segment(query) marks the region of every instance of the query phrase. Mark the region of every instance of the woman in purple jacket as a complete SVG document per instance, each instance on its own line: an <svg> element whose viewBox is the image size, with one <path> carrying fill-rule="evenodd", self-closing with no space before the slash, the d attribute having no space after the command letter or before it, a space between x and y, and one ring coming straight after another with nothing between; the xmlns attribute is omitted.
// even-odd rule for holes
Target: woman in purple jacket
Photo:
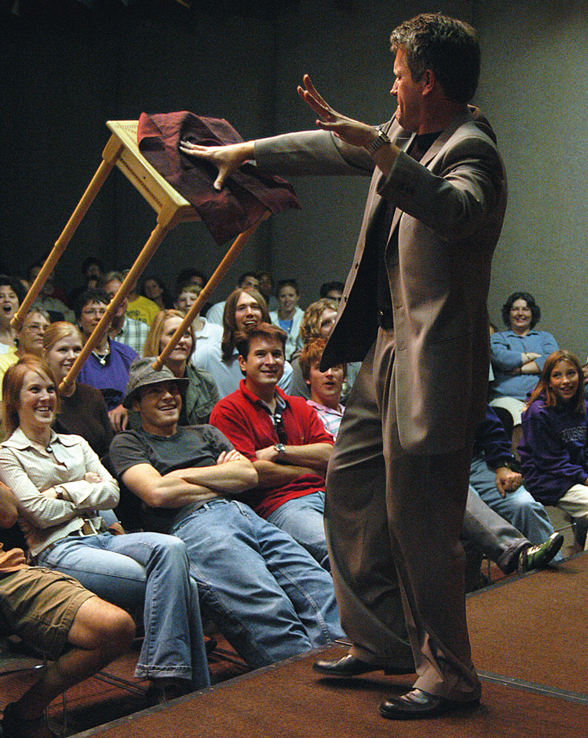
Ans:
<svg viewBox="0 0 588 738"><path fill-rule="evenodd" d="M519 446L522 470L526 487L536 499L546 505L557 506L575 518L588 518L588 461L586 444L587 428L587 418L583 392L582 369L576 356L565 350L554 351L547 359L536 388L530 395L522 418L523 438ZM584 549L588 549L588 540Z"/></svg>

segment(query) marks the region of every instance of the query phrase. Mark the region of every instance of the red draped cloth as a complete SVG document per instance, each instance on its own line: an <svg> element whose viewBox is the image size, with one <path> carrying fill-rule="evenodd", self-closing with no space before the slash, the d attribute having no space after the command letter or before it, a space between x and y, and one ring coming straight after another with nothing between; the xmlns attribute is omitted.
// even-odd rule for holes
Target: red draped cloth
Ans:
<svg viewBox="0 0 588 738"><path fill-rule="evenodd" d="M139 149L150 164L187 200L192 204L218 244L222 245L250 227L268 210L273 213L292 208L301 208L291 185L281 177L261 175L253 164L246 163L226 180L224 187L220 192L212 187L218 173L213 165L183 154L179 148L180 141L184 140L204 145L219 145L243 142L242 138L232 126L224 119L197 116L187 111L150 115L142 113L139 120L137 136Z"/></svg>

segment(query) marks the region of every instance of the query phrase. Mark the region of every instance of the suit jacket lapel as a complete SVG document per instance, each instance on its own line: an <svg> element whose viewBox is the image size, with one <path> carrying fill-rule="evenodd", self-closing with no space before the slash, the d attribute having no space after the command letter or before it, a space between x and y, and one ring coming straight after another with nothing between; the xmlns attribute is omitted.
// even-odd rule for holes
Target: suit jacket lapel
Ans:
<svg viewBox="0 0 588 738"><path fill-rule="evenodd" d="M436 157L457 129L464 123L469 120L473 120L472 116L469 111L462 114L457 115L450 124L437 138L421 159L420 163L424 166L428 166ZM389 234L388 245L390 242L391 237L398 225L400 219L402 215L402 211L397 208L393 217ZM406 144L400 148L406 151L412 142L414 133L406 139Z"/></svg>

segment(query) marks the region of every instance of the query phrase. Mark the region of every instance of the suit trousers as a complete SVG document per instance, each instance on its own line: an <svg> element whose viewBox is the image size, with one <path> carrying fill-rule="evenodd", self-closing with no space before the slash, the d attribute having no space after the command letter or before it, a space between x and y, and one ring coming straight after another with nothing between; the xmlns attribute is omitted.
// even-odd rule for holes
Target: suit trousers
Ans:
<svg viewBox="0 0 588 738"><path fill-rule="evenodd" d="M465 613L464 552L459 540L467 497L474 424L463 449L449 453L425 455L408 454L401 446L398 433L396 399L394 395L394 333L380 328L376 341L364 361L349 398L327 473L325 523L333 576L343 627L354 644L350 653L368 662L399 667L415 666L418 677L414 686L437 696L465 701L479 698L480 683L472 663Z"/></svg>

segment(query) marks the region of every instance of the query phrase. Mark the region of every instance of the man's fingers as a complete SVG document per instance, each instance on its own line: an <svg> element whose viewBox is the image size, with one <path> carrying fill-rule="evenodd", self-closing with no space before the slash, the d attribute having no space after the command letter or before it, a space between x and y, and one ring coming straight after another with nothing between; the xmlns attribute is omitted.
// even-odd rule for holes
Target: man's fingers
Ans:
<svg viewBox="0 0 588 738"><path fill-rule="evenodd" d="M226 180L227 173L226 171L222 171L220 169L217 177L213 185L216 190L220 191L223 189L225 178Z"/></svg>

